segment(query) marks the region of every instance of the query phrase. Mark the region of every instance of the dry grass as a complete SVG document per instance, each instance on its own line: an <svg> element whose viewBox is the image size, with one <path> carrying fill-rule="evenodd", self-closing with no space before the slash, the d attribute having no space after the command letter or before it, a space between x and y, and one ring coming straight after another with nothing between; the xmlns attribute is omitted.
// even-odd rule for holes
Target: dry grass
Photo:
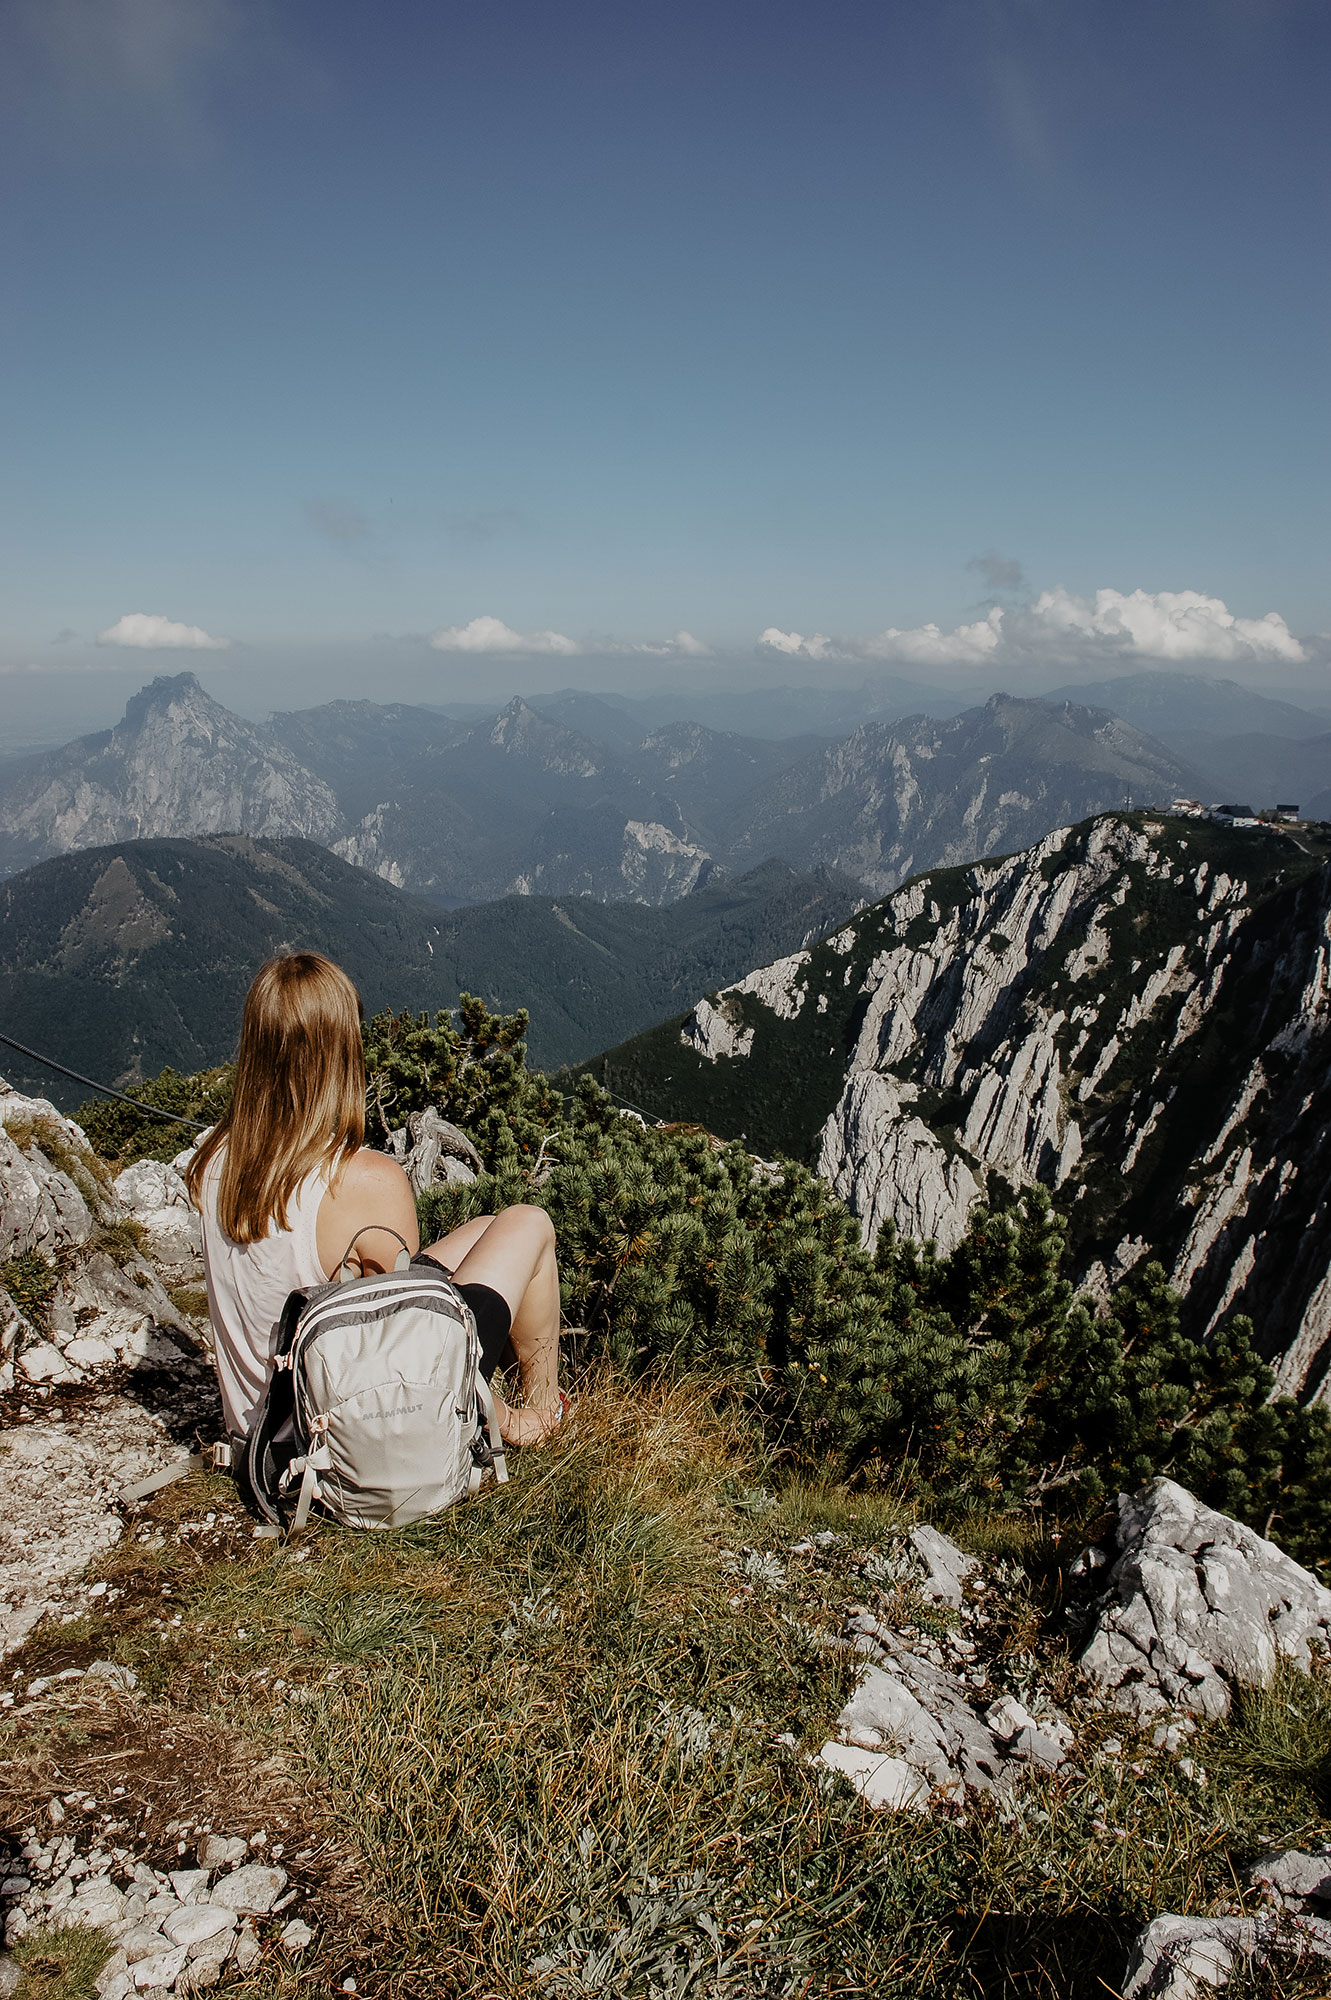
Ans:
<svg viewBox="0 0 1331 2000"><path fill-rule="evenodd" d="M413 1530L368 1537L321 1525L289 1547L251 1539L224 1480L199 1477L154 1499L151 1538L123 1542L105 1572L126 1595L76 1642L125 1659L140 1674L142 1735L194 1745L228 1791L225 1756L279 1757L291 1815L320 1846L325 1924L309 1964L236 1992L315 1994L351 1975L370 2000L541 1993L563 2000L601 1993L651 2000L881 1993L909 2000L978 1995L1027 2000L1101 2000L1121 1977L1132 1937L1157 1910L1205 1911L1235 1897L1240 1864L1264 1847L1328 1837L1320 1791L1331 1729L1331 1698L1319 1682L1282 1685L1194 1743L1210 1784L1191 1786L1168 1758L1127 1742L1127 1760L1095 1755L1121 1719L1085 1718L1085 1772L1027 1783L1006 1808L990 1798L957 1815L878 1817L808 1763L844 1699L857 1662L818 1638L842 1606L872 1594L872 1548L909 1515L893 1498L779 1485L695 1384L625 1392L603 1379L549 1450L519 1456L510 1487ZM988 1532L1008 1568L1010 1609L993 1636L998 1670L1018 1689L1028 1670L1068 1692L1074 1684L1047 1584L1050 1546L1007 1523ZM9 1725L32 1782L73 1768L79 1744L34 1744L38 1716ZM773 1551L771 1575L742 1584L727 1550ZM805 1558L790 1551L827 1526L836 1545Z"/></svg>

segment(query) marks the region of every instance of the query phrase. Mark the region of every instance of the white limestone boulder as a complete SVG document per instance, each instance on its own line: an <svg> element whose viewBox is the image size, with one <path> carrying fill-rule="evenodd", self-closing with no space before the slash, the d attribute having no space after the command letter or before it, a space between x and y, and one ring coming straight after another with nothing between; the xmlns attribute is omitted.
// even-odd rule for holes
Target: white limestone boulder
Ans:
<svg viewBox="0 0 1331 2000"><path fill-rule="evenodd" d="M146 1230L154 1261L172 1267L191 1263L202 1256L201 1220L191 1201L184 1180L173 1164L154 1160L140 1160L125 1168L112 1183L115 1195Z"/></svg>
<svg viewBox="0 0 1331 2000"><path fill-rule="evenodd" d="M1284 1960L1331 1959L1331 1924L1319 1919L1233 1916L1192 1917L1166 1914L1156 1917L1138 1939L1123 1981L1120 2000L1197 2000L1223 1986L1249 1963L1264 1964L1274 1956Z"/></svg>
<svg viewBox="0 0 1331 2000"><path fill-rule="evenodd" d="M65 1165L78 1169L89 1190L97 1188L91 1169L93 1155L82 1129L59 1113L48 1100L31 1098L13 1090L0 1078L0 1263L34 1249L48 1253L85 1243L95 1230L95 1216L83 1191ZM40 1143L43 1136L64 1166L50 1157ZM89 1172L82 1174L82 1162L89 1161Z"/></svg>
<svg viewBox="0 0 1331 2000"><path fill-rule="evenodd" d="M1227 1715L1235 1686L1267 1684L1282 1658L1307 1673L1315 1661L1331 1658L1331 1591L1272 1543L1239 1522L1206 1506L1172 1480L1157 1479L1135 1496L1119 1496L1119 1556L1108 1576L1109 1600L1081 1657L1081 1667L1109 1693L1113 1704L1144 1716L1169 1709L1218 1718Z"/></svg>

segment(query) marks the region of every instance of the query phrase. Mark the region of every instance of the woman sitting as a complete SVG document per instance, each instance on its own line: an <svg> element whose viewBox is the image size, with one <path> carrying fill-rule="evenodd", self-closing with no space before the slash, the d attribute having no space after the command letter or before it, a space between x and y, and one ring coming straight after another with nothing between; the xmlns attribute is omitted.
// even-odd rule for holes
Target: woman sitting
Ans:
<svg viewBox="0 0 1331 2000"><path fill-rule="evenodd" d="M364 1146L366 1090L359 995L345 972L319 953L299 952L272 958L259 969L246 998L231 1106L196 1148L185 1179L202 1217L207 1292L226 1426L233 1437L247 1434L265 1389L271 1365L273 1335L288 1294L338 1277L344 1254L357 1275L392 1270L402 1238L414 1254L420 1245L416 1209L407 1176L396 1160ZM430 1246L427 1254L449 1270L475 1315L481 1344L481 1370L487 1380L502 1362L517 1359L525 1407L516 1408L495 1397L503 1438L515 1446L540 1442L556 1428L564 1408L558 1387L560 1296L553 1227L542 1209L523 1204L472 1220Z"/></svg>

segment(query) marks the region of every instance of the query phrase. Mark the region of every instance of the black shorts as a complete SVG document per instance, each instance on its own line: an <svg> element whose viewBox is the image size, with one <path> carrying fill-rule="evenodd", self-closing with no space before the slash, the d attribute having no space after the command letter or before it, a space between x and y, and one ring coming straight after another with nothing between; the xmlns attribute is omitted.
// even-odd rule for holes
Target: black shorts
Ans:
<svg viewBox="0 0 1331 2000"><path fill-rule="evenodd" d="M511 1313L508 1303L498 1291L481 1283L457 1285L457 1290L467 1300L476 1322L480 1346L480 1370L487 1383L497 1368L513 1358L510 1341ZM442 1271L456 1283L452 1272L424 1252L418 1252L414 1262L427 1263Z"/></svg>
<svg viewBox="0 0 1331 2000"><path fill-rule="evenodd" d="M480 1368L486 1382L511 1353L510 1333L512 1317L508 1303L500 1293L487 1285L477 1284L458 1284L457 1289L469 1304L476 1321L481 1349Z"/></svg>

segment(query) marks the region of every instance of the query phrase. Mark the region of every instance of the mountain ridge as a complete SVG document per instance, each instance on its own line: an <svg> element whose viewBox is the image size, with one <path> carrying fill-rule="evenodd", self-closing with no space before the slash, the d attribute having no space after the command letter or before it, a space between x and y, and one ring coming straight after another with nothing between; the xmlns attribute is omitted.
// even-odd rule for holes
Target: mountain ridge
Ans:
<svg viewBox="0 0 1331 2000"><path fill-rule="evenodd" d="M815 1166L854 1210L869 1241L884 1224L952 1248L972 1204L1003 1185L1046 1184L1065 1210L1085 1283L1102 1288L1151 1254L1164 1258L1197 1336L1249 1312L1284 1389L1331 1401L1331 1029L1331 835L1235 829L1112 813L1052 833L1023 854L921 875L811 948L756 969L677 1019L584 1067L650 1115L699 1120L762 1151L785 1151Z"/></svg>
<svg viewBox="0 0 1331 2000"><path fill-rule="evenodd" d="M585 895L663 905L772 857L802 872L821 865L864 881L880 895L917 869L1019 846L1057 825L1133 797L1164 798L1203 782L1186 762L1106 711L999 696L954 716L866 722L843 740L746 738L687 720L665 721L635 743L601 744L517 697L497 714L469 720L406 704L342 703L277 715L262 727L232 715L189 674L157 680L133 698L120 725L0 774L0 868L119 839L241 833L257 837L314 837L350 862L448 906L513 894Z"/></svg>
<svg viewBox="0 0 1331 2000"><path fill-rule="evenodd" d="M737 975L755 957L817 936L859 902L858 886L830 875L800 877L777 862L664 907L533 896L449 911L356 869L317 843L220 835L195 842L163 839L111 845L54 858L0 884L0 1016L15 1039L110 1083L129 1081L162 1068L199 1069L230 1057L246 989L258 963L277 949L321 949L346 966L371 1013L381 1008L451 1009L464 988L501 1011L530 1010L532 1060L549 1065L572 1061L679 1008L700 985ZM7 1057L11 1073L51 1094L45 1071ZM61 1093L74 1106L82 1094L72 1085Z"/></svg>

